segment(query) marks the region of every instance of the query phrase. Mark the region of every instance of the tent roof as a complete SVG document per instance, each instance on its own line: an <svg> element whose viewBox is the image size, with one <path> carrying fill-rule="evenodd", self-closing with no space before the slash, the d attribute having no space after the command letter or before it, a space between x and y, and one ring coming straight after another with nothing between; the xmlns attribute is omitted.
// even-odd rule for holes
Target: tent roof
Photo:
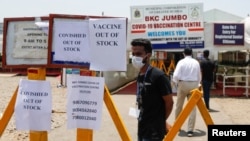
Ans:
<svg viewBox="0 0 250 141"><path fill-rule="evenodd" d="M232 13L227 12L217 9L210 9L212 10L205 11L203 17L204 15L204 22L224 22L222 23L229 22L239 22L243 20L245 18L236 15L230 14Z"/></svg>

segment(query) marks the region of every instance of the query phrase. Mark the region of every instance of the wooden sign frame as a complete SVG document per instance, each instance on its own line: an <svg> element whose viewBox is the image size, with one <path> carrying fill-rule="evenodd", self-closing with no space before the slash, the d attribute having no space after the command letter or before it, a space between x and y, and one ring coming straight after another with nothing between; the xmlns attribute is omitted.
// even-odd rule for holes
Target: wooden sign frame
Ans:
<svg viewBox="0 0 250 141"><path fill-rule="evenodd" d="M49 17L43 16L45 17L38 17L40 18L34 17L18 17L8 18L4 18L3 40L2 64L3 68L20 68L39 67L47 67L47 58L23 58L13 57L14 49L14 45L19 46L18 42L16 37L12 35L15 34L15 31L13 31L18 24L29 23L33 23L34 21L34 25L37 19L38 19L42 21L49 21ZM17 38L19 39L23 39L22 38ZM24 38L25 41L25 37L23 37ZM18 54L18 52L15 53Z"/></svg>
<svg viewBox="0 0 250 141"><path fill-rule="evenodd" d="M48 64L50 67L71 68L82 68L89 69L89 63L80 62L76 63L78 62L60 61L54 61L53 58L54 53L53 50L53 38L54 22L56 19L65 20L75 19L76 20L85 20L89 18L115 18L113 17L101 16L97 16L79 15L74 15L56 14L50 14L49 17L49 28L48 51Z"/></svg>

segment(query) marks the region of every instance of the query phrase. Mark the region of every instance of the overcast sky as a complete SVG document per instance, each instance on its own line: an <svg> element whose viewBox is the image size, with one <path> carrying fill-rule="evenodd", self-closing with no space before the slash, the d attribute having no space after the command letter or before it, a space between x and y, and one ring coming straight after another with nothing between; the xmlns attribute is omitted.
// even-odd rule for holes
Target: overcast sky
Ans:
<svg viewBox="0 0 250 141"><path fill-rule="evenodd" d="M34 17L45 16L51 14L65 14L82 15L86 15L101 16L103 11L105 16L113 16L126 17L130 19L130 6L150 5L154 5L165 4L163 5L172 4L197 3L203 3L204 11L210 10L215 8L245 18L250 12L250 0L0 0L0 22L2 22L3 18L18 17Z"/></svg>

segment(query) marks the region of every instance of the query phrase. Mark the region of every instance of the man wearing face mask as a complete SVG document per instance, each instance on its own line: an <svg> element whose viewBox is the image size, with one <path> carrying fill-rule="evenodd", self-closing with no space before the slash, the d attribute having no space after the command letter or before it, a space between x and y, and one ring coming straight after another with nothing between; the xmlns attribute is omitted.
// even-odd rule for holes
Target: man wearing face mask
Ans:
<svg viewBox="0 0 250 141"><path fill-rule="evenodd" d="M150 58L152 54L152 46L150 41L146 39L135 39L131 41L132 51L132 63L135 68L139 70L139 73L137 79L137 103L139 111L140 111L138 119L138 141L162 141L167 132L167 120L169 116L172 111L173 105L173 100L171 86L168 78L165 73L161 70L150 65Z"/></svg>

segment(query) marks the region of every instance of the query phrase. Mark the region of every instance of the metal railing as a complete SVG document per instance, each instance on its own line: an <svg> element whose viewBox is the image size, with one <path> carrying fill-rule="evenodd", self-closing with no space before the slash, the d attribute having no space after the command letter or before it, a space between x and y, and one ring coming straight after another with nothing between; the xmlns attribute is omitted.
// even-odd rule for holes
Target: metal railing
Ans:
<svg viewBox="0 0 250 141"><path fill-rule="evenodd" d="M228 88L245 88L245 93L244 93L246 96L247 98L249 94L249 87L250 89L249 83L249 79L250 75L248 75L249 73L249 67L239 67L236 69L241 69L245 70L245 74L243 75L234 74L230 75L227 75L227 69L228 68L224 67L224 73L216 73L216 83L218 83L218 76L222 76L223 78L223 82L222 80L223 86L223 96L227 95L225 93L225 89ZM233 82L226 81L229 80L231 78L233 78ZM246 85L239 85L239 83L244 84Z"/></svg>
<svg viewBox="0 0 250 141"><path fill-rule="evenodd" d="M223 94L225 97L225 88L231 87L236 88L245 88L245 94L248 98L249 88L250 88L248 84L249 82L248 83L248 79L250 76L248 75L233 75L229 76L225 75L223 77ZM241 81L246 84L244 85L238 85L239 81L234 81L234 85L227 85L226 80L227 79L229 78L246 78L246 81Z"/></svg>

